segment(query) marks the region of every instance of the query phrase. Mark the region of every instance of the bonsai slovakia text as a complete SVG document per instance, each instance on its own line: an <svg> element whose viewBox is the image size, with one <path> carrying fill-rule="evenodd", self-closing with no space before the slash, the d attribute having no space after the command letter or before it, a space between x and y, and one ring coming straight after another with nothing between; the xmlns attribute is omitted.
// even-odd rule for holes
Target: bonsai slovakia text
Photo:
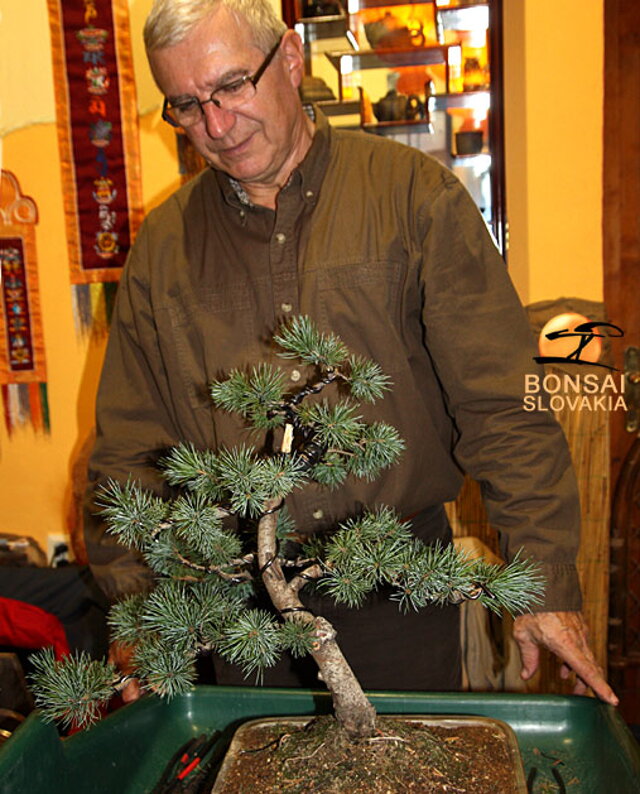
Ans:
<svg viewBox="0 0 640 794"><path fill-rule="evenodd" d="M533 373L525 374L523 407L524 411L559 411L564 409L596 411L601 410L612 411L620 409L629 410L624 398L625 384L625 374L608 374L603 377L596 374L575 375L547 373L543 376Z"/></svg>

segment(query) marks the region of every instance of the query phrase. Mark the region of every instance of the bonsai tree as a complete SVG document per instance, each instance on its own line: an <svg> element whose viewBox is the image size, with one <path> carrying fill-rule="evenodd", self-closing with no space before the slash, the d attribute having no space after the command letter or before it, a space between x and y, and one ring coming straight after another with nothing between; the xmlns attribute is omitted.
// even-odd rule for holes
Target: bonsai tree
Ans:
<svg viewBox="0 0 640 794"><path fill-rule="evenodd" d="M138 550L156 577L153 591L126 597L112 608L109 619L114 640L132 645L135 674L146 689L168 698L188 690L194 685L196 655L213 649L257 679L286 649L295 655L311 654L333 698L335 715L351 739L369 737L375 733L375 712L340 649L334 628L323 616L312 614L301 601L301 590L311 584L329 593L338 602L357 608L368 593L382 585L389 586L400 610L419 609L427 604L476 599L494 612L522 613L538 600L543 585L534 563L519 557L504 567L469 559L451 546L427 546L415 538L390 507L379 506L351 518L326 535L300 536L285 508L286 496L311 482L337 489L349 476L371 479L395 462L405 446L394 427L382 422L366 423L357 412L359 403L379 400L391 384L376 363L351 354L336 335L320 333L308 318L299 316L273 337L282 357L313 366L316 378L296 391L288 393L281 369L262 363L249 371L233 370L227 379L211 384L211 396L218 408L238 413L258 433L269 432L279 440L269 455L249 446L202 451L187 443L174 448L162 463L167 481L181 492L169 503L143 490L134 482L110 482L101 492L102 511L110 531L125 544ZM87 725L96 719L101 705L127 683L112 664L90 660L86 653L56 661L50 649L35 657L35 697L47 720L56 719L67 725ZM256 588L265 588L279 617L250 605ZM243 535L229 518L241 517L254 530Z"/></svg>

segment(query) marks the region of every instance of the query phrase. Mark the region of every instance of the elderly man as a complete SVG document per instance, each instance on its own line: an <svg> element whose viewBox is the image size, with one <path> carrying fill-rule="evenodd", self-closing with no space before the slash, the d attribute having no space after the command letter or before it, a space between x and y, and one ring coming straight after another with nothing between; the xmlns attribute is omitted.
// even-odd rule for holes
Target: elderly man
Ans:
<svg viewBox="0 0 640 794"><path fill-rule="evenodd" d="M547 413L526 413L522 407L524 375L534 368L528 325L499 256L470 197L448 171L418 151L367 134L332 130L318 111L312 120L302 107L297 91L304 74L300 38L272 14L267 0L156 0L144 32L153 75L165 97L163 119L182 129L210 167L147 217L123 274L98 400L98 437L90 468L92 482L132 476L160 494L165 488L153 465L166 448L185 440L203 448L236 445L247 432L236 419L214 409L207 396L207 383L227 371L274 357L267 341L283 319L306 313L325 330L337 332L352 350L377 360L394 381L394 391L376 407L377 415L395 425L408 444L401 463L374 483L354 483L332 494L311 488L287 501L301 531L320 531L374 503L388 503L412 521L413 531L426 542L451 540L442 503L455 497L464 469L481 482L490 518L500 533L503 553L509 559L520 548L539 561L548 583L541 611L516 619L515 636L522 653L524 679L536 672L539 644L548 645L577 676L576 693L590 685L603 700L617 702L587 646L574 560L578 541L579 506L569 458L562 434ZM349 660L366 688L455 689L460 683L457 607L451 606L404 616L381 596L354 613L329 612ZM113 543L93 518L87 529L87 546L97 578L111 595L144 587L147 572L134 557ZM307 680L290 660L267 672L266 683L288 685ZM217 681L239 682L220 660L216 660ZM311 373L291 367L291 385L303 385Z"/></svg>

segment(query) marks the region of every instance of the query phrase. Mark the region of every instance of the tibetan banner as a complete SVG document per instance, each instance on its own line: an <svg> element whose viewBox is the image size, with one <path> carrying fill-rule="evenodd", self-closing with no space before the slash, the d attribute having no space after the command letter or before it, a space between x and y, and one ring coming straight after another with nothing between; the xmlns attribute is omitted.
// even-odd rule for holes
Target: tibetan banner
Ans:
<svg viewBox="0 0 640 794"><path fill-rule="evenodd" d="M0 381L5 422L9 434L18 426L31 422L34 428L48 432L49 422L44 345L40 308L36 254L35 231L38 215L36 204L30 197L22 195L18 181L12 172L2 170L0 181L0 257L2 308L0 315L0 331L3 335L0 350Z"/></svg>
<svg viewBox="0 0 640 794"><path fill-rule="evenodd" d="M51 29L57 116L71 277L76 286L118 281L128 251L142 218L142 204L136 98L130 38L127 0L48 0ZM77 307L82 316L82 303L90 307L96 301L87 288L76 293Z"/></svg>

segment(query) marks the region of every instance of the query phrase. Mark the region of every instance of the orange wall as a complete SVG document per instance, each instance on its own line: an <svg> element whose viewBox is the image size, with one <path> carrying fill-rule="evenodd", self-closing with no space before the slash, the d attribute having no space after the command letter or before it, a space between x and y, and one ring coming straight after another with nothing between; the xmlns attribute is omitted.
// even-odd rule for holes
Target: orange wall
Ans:
<svg viewBox="0 0 640 794"><path fill-rule="evenodd" d="M46 550L48 533L65 534L71 499L71 469L77 453L93 426L95 395L104 351L105 337L80 338L74 324L64 222L47 11L41 0L22 0L3 10L0 47L3 54L3 70L0 74L0 96L4 100L0 128L2 167L16 174L23 193L35 199L39 210L36 238L51 422L51 435L36 434L28 425L18 429L10 438L0 421L0 496L3 508L0 531L32 535ZM160 202L179 185L173 133L159 117L159 95L147 69L141 39L142 26L151 0L130 0L131 21L139 109L143 196L146 211Z"/></svg>
<svg viewBox="0 0 640 794"><path fill-rule="evenodd" d="M603 300L602 259L603 57L603 1L597 0L504 0L505 44L505 133L507 168L507 206L510 229L509 268L524 303L564 296L576 296L593 300Z"/></svg>
<svg viewBox="0 0 640 794"><path fill-rule="evenodd" d="M31 535L46 545L46 534L63 532L69 489L68 468L73 449L92 424L92 404L98 367L102 357L102 343L89 344L78 338L75 332L68 275L66 245L61 195L59 160L55 130L52 124L37 124L7 135L3 147L3 167L14 172L20 181L22 192L34 198L38 206L39 220L36 231L40 294L45 338L49 402L52 430L49 436L36 435L29 426L19 430L9 439L3 423L0 427L0 486L2 493L2 531Z"/></svg>
<svg viewBox="0 0 640 794"><path fill-rule="evenodd" d="M602 59L601 0L504 0L507 28L507 187L511 228L510 266L524 301L569 294L597 300L602 298L600 244ZM1 531L31 534L45 546L48 532L64 532L70 493L70 468L76 452L92 425L94 397L105 340L80 339L74 329L62 207L60 169L54 120L53 88L46 6L41 0L23 0L3 6L0 30L3 67L0 76L3 115L0 120L3 166L17 175L24 193L34 198L40 210L37 245L52 428L50 436L35 435L28 426L9 438L0 422L0 496L3 506ZM172 133L160 120L158 95L147 70L139 37L151 0L129 0L137 80L144 203L148 210L174 189L178 181ZM579 266L580 281L574 281Z"/></svg>

